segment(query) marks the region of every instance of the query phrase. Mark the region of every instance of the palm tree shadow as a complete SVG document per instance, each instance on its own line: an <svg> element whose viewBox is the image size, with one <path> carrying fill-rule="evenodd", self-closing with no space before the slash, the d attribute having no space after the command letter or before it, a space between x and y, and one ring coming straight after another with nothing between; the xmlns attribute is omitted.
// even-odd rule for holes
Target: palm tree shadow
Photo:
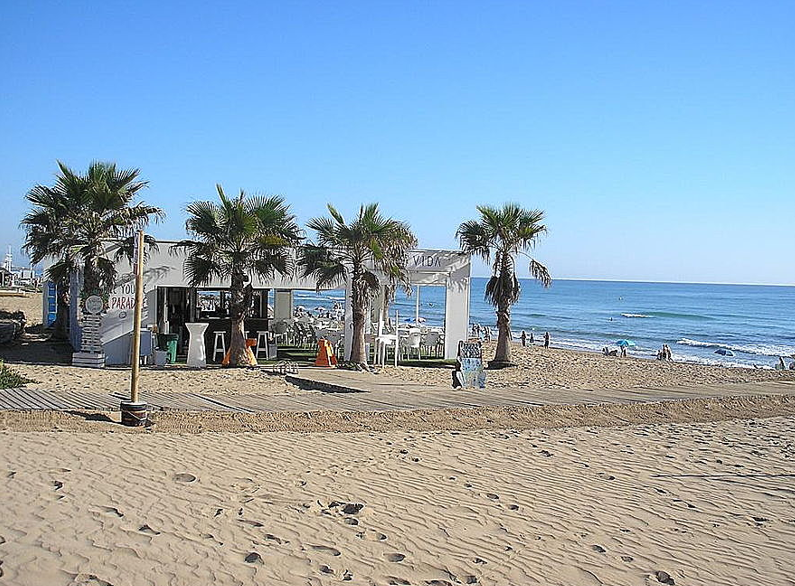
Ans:
<svg viewBox="0 0 795 586"><path fill-rule="evenodd" d="M112 423L116 424L120 422L111 419L107 414L102 413L90 412L86 412L74 410L66 410L65 413L79 417L88 421L100 422L107 423Z"/></svg>

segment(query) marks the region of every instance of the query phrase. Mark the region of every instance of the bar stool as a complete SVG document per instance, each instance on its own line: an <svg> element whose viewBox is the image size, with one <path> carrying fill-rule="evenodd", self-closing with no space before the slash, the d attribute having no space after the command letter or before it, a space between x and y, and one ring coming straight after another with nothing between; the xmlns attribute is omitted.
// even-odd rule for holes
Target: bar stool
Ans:
<svg viewBox="0 0 795 586"><path fill-rule="evenodd" d="M225 331L214 331L214 346L213 361L216 361L216 357L219 352L221 353L221 361L226 354L225 337Z"/></svg>
<svg viewBox="0 0 795 586"><path fill-rule="evenodd" d="M268 360L269 358L268 341L268 331L261 331L257 331L257 332L255 356L258 360L260 357L260 352L263 351L265 352L265 359Z"/></svg>

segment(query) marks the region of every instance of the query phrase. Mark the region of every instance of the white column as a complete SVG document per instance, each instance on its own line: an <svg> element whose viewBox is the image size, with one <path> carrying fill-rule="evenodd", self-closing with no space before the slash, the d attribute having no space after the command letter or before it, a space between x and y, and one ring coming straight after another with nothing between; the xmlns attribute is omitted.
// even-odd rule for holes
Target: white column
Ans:
<svg viewBox="0 0 795 586"><path fill-rule="evenodd" d="M448 277L446 288L445 323L445 359L452 359L456 357L459 341L466 340L468 331L470 295L470 266L468 262L464 267L454 269Z"/></svg>
<svg viewBox="0 0 795 586"><path fill-rule="evenodd" d="M293 318L293 290L275 290L274 309L274 319L277 321Z"/></svg>
<svg viewBox="0 0 795 586"><path fill-rule="evenodd" d="M420 309L420 285L417 285L416 297L415 304L415 325L419 325Z"/></svg>
<svg viewBox="0 0 795 586"><path fill-rule="evenodd" d="M352 284L350 280L347 279L345 289L344 314L344 359L349 362L351 355L351 350L353 335L352 297Z"/></svg>

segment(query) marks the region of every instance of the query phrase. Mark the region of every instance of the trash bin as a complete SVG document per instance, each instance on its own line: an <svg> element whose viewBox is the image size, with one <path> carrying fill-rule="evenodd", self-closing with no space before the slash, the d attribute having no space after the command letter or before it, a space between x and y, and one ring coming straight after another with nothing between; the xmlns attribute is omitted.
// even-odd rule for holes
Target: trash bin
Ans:
<svg viewBox="0 0 795 586"><path fill-rule="evenodd" d="M167 351L163 350L155 350L154 355L154 362L155 366L165 366L167 362L168 355Z"/></svg>
<svg viewBox="0 0 795 586"><path fill-rule="evenodd" d="M178 334L157 334L158 344L158 350L166 350L168 362L172 364L176 362L177 344L179 338Z"/></svg>

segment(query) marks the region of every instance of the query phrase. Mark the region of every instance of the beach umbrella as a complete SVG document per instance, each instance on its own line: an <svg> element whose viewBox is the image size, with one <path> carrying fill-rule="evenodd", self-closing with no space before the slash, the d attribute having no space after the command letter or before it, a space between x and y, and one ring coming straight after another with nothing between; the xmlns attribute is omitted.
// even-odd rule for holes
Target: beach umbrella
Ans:
<svg viewBox="0 0 795 586"><path fill-rule="evenodd" d="M721 348L717 350L716 349L715 353L720 355L727 356L734 356L734 355L733 351L726 349Z"/></svg>
<svg viewBox="0 0 795 586"><path fill-rule="evenodd" d="M633 341L625 339L622 339L617 341L616 340L615 344L620 347L625 347L636 346L636 343Z"/></svg>
<svg viewBox="0 0 795 586"><path fill-rule="evenodd" d="M415 320L415 318L408 318L404 319L404 322L409 323L425 323L427 320L423 317L419 317L419 318Z"/></svg>

